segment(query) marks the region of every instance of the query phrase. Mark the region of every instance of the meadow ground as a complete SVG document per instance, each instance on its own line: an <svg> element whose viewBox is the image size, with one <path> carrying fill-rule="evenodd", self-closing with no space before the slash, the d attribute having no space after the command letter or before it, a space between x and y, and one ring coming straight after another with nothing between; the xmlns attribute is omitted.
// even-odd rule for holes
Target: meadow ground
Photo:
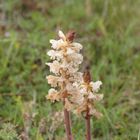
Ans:
<svg viewBox="0 0 140 140"><path fill-rule="evenodd" d="M5 140L12 140L19 139L18 136L24 137L23 130L30 128L28 132L31 140L45 140L49 138L57 140L62 140L64 134L63 123L58 124L55 128L50 129L54 112L61 110L61 105L59 104L52 105L45 97L49 88L49 86L45 78L49 72L48 68L45 64L49 59L46 53L50 48L49 39L56 37L56 31L60 29L66 32L70 29L74 29L76 31L77 35L76 41L80 42L84 47L83 54L86 60L90 63L92 76L94 80L101 80L103 84L101 91L104 95L104 99L100 105L98 105L100 110L103 114L103 117L99 120L92 118L92 137L96 140L140 140L140 1L138 0L80 0L43 0L39 1L35 0L1 0L0 3L0 139ZM84 123L81 118L72 116L73 122L73 130L72 130L76 140L84 140Z"/></svg>

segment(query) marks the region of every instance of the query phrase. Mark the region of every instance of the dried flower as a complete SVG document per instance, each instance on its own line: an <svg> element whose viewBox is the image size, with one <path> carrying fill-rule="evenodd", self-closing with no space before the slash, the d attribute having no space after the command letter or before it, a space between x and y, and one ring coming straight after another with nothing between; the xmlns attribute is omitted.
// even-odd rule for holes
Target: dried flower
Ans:
<svg viewBox="0 0 140 140"><path fill-rule="evenodd" d="M52 102L56 101L59 101L61 96L59 95L58 91L52 88L49 90L49 92L47 98L48 100L49 98Z"/></svg>
<svg viewBox="0 0 140 140"><path fill-rule="evenodd" d="M46 63L50 68L50 72L51 72L55 75L49 75L46 77L48 81L48 82L53 88L50 89L47 96L47 99L49 99L53 102L58 101L64 101L64 106L68 111L72 111L79 114L87 112L86 111L88 107L90 115L94 115L98 117L100 113L95 109L95 103L99 101L103 98L103 94L97 94L98 90L99 90L102 83L101 81L97 81L95 82L91 81L91 77L89 71L87 70L84 74L78 71L79 70L79 66L82 62L83 61L83 57L80 53L81 48L82 50L82 45L79 43L73 42L75 34L74 32L68 32L65 37L64 32L60 31L59 30L58 37L59 35L59 40L50 40L52 50L48 51L47 55L49 55L52 62L48 63Z"/></svg>
<svg viewBox="0 0 140 140"><path fill-rule="evenodd" d="M62 101L64 106L64 118L65 128L68 140L73 140L73 138L71 130L71 124L69 111L71 111L77 114L82 114L85 116L86 124L86 134L87 140L91 140L90 122L90 118L92 115L98 118L102 115L96 108L96 102L98 102L103 99L103 94L97 94L98 90L99 90L102 83L101 81L97 81L95 82L91 81L91 77L88 66L84 74L80 72L79 71L79 66L82 62L83 61L83 57L80 53L81 48L82 50L82 45L78 43L74 42L75 32L70 31L65 36L63 32L59 30L58 34L59 38L58 40L50 40L51 46L52 49L47 53L50 58L53 62L46 63L49 67L52 74L47 76L48 83L53 87L48 92L47 99L51 100L53 102L58 101ZM54 125L52 125L51 129L52 131L54 127L58 123L54 123ZM58 116L59 120L62 117ZM56 121L54 120L54 122L58 122Z"/></svg>
<svg viewBox="0 0 140 140"><path fill-rule="evenodd" d="M79 84L81 84L80 87L80 93L83 97L83 101L78 105L75 111L75 113L79 114L87 112L87 108L89 111L89 115L93 115L98 118L101 116L101 113L97 111L97 109L95 107L95 103L101 100L102 100L103 96L103 94L97 94L98 90L99 90L101 85L102 85L102 82L100 81L93 82L91 81L91 77L89 71L86 71L83 76L83 81Z"/></svg>
<svg viewBox="0 0 140 140"><path fill-rule="evenodd" d="M76 95L79 94L79 87L77 87L74 85L82 80L82 73L77 71L79 70L79 66L82 62L83 60L83 56L79 53L82 48L82 45L73 41L74 37L74 32L70 32L65 36L63 32L61 31L59 31L58 36L59 36L59 40L50 40L50 42L52 45L52 50L48 51L48 53L47 53L52 61L53 62L47 63L46 63L50 68L50 72L51 72L55 75L49 75L46 77L50 85L56 89L50 89L47 96L47 99L50 99L52 102L57 101L64 101L65 105L64 105L67 110L72 110L73 108L73 102L75 102L71 100L75 99L75 97L80 97Z"/></svg>

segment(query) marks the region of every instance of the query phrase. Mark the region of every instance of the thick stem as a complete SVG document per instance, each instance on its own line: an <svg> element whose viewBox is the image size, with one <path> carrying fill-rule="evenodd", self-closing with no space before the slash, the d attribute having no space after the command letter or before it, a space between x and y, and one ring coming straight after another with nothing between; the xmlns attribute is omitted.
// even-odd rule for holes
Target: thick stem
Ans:
<svg viewBox="0 0 140 140"><path fill-rule="evenodd" d="M91 140L91 132L90 119L89 109L87 107L86 118L85 116L86 124L86 140Z"/></svg>
<svg viewBox="0 0 140 140"><path fill-rule="evenodd" d="M69 111L65 108L65 100L67 96L67 92L64 92L64 97L63 101L64 109L64 117L65 129L67 137L67 140L73 140L73 138L71 128L71 120Z"/></svg>
<svg viewBox="0 0 140 140"><path fill-rule="evenodd" d="M73 140L72 131L71 133L71 128L70 115L68 111L66 110L68 109L64 109L64 117L65 127L67 138L67 140Z"/></svg>

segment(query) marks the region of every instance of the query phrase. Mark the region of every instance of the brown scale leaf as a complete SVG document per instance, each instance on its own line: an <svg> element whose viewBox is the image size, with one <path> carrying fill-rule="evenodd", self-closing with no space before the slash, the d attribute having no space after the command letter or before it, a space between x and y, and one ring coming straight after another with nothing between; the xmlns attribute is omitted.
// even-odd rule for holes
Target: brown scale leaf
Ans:
<svg viewBox="0 0 140 140"><path fill-rule="evenodd" d="M69 31L66 35L66 37L69 42L73 42L74 39L76 35L75 31L71 31L73 30Z"/></svg>

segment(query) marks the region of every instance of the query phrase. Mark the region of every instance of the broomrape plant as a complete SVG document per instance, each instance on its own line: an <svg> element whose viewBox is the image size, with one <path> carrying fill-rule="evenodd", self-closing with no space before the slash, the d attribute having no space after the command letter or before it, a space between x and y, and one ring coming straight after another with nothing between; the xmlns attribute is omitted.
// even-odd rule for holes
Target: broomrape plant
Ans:
<svg viewBox="0 0 140 140"><path fill-rule="evenodd" d="M101 113L97 111L95 107L95 103L103 98L103 94L97 94L98 91L102 83L101 81L93 82L91 81L91 77L88 69L83 73L79 71L79 66L83 61L83 57L81 53L80 55L80 50L83 48L81 44L76 42L74 42L75 33L71 31L66 34L66 35L61 31L59 31L58 34L59 39L55 40L51 39L50 41L52 49L47 53L50 58L53 62L46 63L49 67L52 74L47 76L48 83L50 84L52 88L48 91L47 99L51 100L52 102L59 101L63 103L64 107L64 118L65 126L67 137L68 140L73 140L71 129L70 113L68 112L72 112L77 115L81 115L81 114L85 117L86 123L86 138L87 140L91 140L90 123L90 117L93 115L97 117L101 117Z"/></svg>

